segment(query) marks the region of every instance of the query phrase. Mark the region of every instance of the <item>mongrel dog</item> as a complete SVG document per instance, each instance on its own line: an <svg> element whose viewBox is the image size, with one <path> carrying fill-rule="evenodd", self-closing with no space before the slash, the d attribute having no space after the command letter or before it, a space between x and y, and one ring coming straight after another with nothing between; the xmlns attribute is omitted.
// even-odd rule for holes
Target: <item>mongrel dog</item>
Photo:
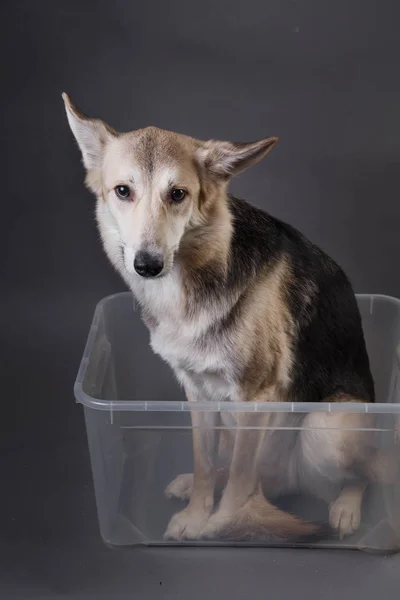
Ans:
<svg viewBox="0 0 400 600"><path fill-rule="evenodd" d="M293 228L226 192L230 178L264 158L277 142L275 136L251 143L206 142L153 127L120 134L100 120L88 118L63 94L68 120L82 153L88 188L97 196L97 220L106 253L141 305L143 318L150 331L152 348L168 362L184 387L189 401L374 402L374 388L358 308L350 283L338 265ZM218 436L219 413L193 412L194 474L182 474L167 487L167 496L190 500L186 508L172 517L165 535L169 540L211 538L239 540L269 539L286 542L318 534L319 526L282 511L270 502L271 497L298 490L320 497L329 503L330 524L343 537L359 528L361 503L367 483L391 478L381 452L374 447L373 433L364 430L374 426L374 415L351 413L314 413L302 415L275 413L237 413L235 429L223 429L224 435ZM229 468L217 469L218 449L231 445ZM217 511L213 511L216 487L223 492Z"/></svg>

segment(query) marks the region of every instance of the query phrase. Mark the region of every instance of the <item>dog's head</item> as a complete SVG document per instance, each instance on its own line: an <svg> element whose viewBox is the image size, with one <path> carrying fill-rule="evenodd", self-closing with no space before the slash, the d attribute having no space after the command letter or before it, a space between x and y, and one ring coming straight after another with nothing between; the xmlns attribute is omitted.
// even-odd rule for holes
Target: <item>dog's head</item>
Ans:
<svg viewBox="0 0 400 600"><path fill-rule="evenodd" d="M108 224L120 248L125 269L131 274L136 273L143 277L155 277L168 274L182 240L187 233L205 225L212 212L210 208L225 192L227 184L232 177L263 158L277 142L277 138L268 138L257 142L241 144L228 142L212 141L203 142L189 137L152 127L126 133L119 133L100 120L88 118L71 101L67 95L63 94L69 124L80 148L87 173L86 184L96 195L101 206L98 212L105 211L109 217Z"/></svg>

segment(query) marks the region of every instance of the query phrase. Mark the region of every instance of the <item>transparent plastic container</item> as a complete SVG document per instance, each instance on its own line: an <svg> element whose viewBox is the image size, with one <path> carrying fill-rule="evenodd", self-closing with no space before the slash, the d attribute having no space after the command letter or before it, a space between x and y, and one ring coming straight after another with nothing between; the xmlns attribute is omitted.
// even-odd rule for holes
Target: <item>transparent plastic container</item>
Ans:
<svg viewBox="0 0 400 600"><path fill-rule="evenodd" d="M173 514L185 507L181 501L167 499L164 493L166 486L179 474L193 472L191 411L259 412L261 420L263 411L276 413L353 412L376 415L376 443L383 449L399 454L396 434L400 420L400 300L380 295L358 295L358 300L376 388L376 404L348 403L195 403L188 403L170 368L150 349L148 329L143 324L131 293L122 293L103 299L97 307L74 388L76 399L84 408L101 535L106 543L117 546L128 545L225 544L217 541L167 542L162 537ZM373 551L397 551L400 547L400 484L397 480L389 485L369 485L364 499L361 526L356 533L341 540L334 535L308 545L322 547L355 548ZM327 522L328 518L327 506L308 497L296 496L282 500L285 509L313 521Z"/></svg>

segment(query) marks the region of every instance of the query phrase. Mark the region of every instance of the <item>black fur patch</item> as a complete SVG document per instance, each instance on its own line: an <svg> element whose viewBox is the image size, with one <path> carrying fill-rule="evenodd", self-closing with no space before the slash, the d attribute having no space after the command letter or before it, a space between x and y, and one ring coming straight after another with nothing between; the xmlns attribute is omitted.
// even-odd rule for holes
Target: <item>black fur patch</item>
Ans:
<svg viewBox="0 0 400 600"><path fill-rule="evenodd" d="M243 287L260 273L270 268L285 257L291 267L292 277L288 280L286 291L288 305L297 328L293 343L294 363L289 394L290 399L297 402L313 402L326 401L329 397L340 399L345 395L368 402L375 402L374 387L357 303L350 282L340 267L321 250L310 242L294 228L239 199L229 196L229 207L233 220L234 231L231 246L231 255L226 285L231 288Z"/></svg>

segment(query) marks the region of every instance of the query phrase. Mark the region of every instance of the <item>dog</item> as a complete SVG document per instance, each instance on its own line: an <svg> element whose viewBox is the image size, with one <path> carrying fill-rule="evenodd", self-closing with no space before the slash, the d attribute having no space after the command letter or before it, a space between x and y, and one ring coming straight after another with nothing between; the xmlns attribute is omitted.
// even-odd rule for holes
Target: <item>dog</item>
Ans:
<svg viewBox="0 0 400 600"><path fill-rule="evenodd" d="M102 121L87 117L63 94L69 124L81 151L86 174L86 185L97 197L96 219L106 254L140 303L142 316L150 331L152 349L169 363L192 405L194 473L180 475L166 488L166 495L188 501L187 507L173 516L164 534L168 540L203 539L292 541L311 538L321 532L320 525L284 512L271 501L278 496L297 491L309 493L329 503L329 524L343 538L359 528L363 495L369 482L389 480L392 475L374 441L374 415L353 412L309 413L301 414L239 411L221 428L222 411L195 411L197 401L270 402L375 402L374 387L358 307L350 282L339 266L294 228L227 192L230 179L265 157L279 141L275 136L249 143L204 141L152 127L121 134ZM218 468L218 457L224 452L228 454L228 464ZM223 495L215 511L215 493L218 488Z"/></svg>

